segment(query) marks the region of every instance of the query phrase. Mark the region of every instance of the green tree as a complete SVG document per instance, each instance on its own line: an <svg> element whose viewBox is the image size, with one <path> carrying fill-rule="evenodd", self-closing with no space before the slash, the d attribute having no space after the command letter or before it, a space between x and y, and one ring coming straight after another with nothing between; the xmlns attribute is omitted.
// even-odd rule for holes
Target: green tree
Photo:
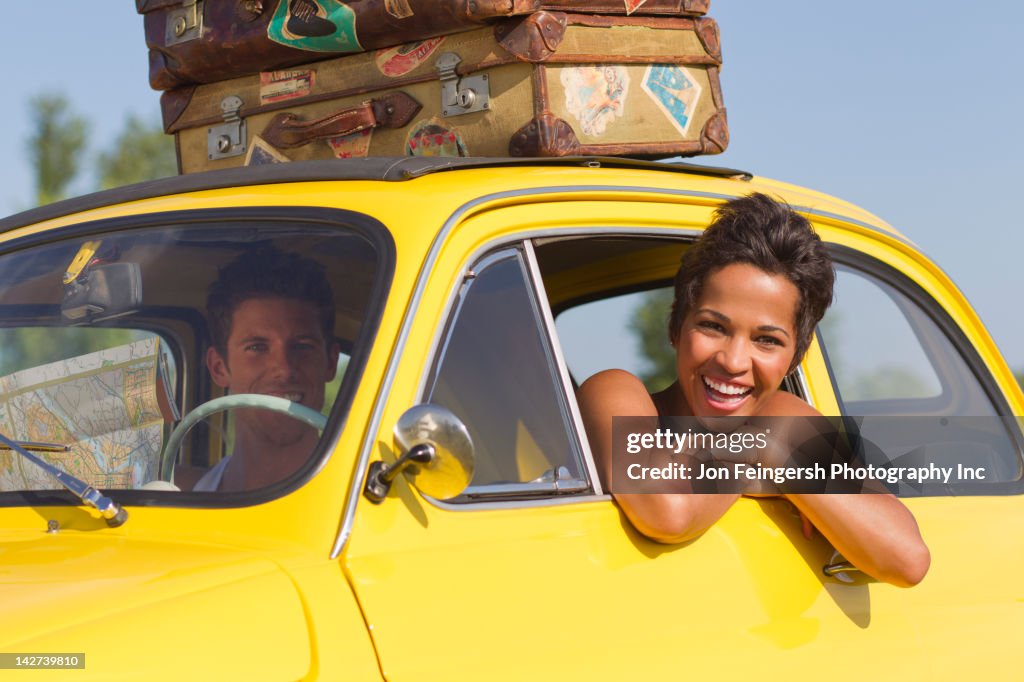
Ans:
<svg viewBox="0 0 1024 682"><path fill-rule="evenodd" d="M97 329L85 327L20 327L0 329L0 376L18 371L122 345L149 336L146 332L118 329Z"/></svg>
<svg viewBox="0 0 1024 682"><path fill-rule="evenodd" d="M86 144L88 129L87 121L74 113L65 97L58 94L40 94L30 101L31 116L34 123L34 129L27 142L35 179L36 201L39 206L65 198L68 187L78 173Z"/></svg>
<svg viewBox="0 0 1024 682"><path fill-rule="evenodd" d="M645 293L642 301L633 312L629 324L630 331L635 335L645 367L640 371L639 376L649 391L660 391L676 380L676 362L675 351L669 343L667 332L667 324L673 297L673 291L671 287L649 291Z"/></svg>
<svg viewBox="0 0 1024 682"><path fill-rule="evenodd" d="M941 393L941 388L936 382L910 368L897 365L884 364L873 368L868 372L853 373L849 376L837 373L837 381L845 400L875 400L921 398L935 397Z"/></svg>
<svg viewBox="0 0 1024 682"><path fill-rule="evenodd" d="M134 115L129 115L121 132L110 149L100 154L98 161L99 184L101 189L105 189L163 177L177 175L177 164L173 137L165 134L159 124L149 124Z"/></svg>
<svg viewBox="0 0 1024 682"><path fill-rule="evenodd" d="M103 189L173 174L177 171L173 139L165 135L159 125L148 125L136 116L128 116L122 130L109 150L100 154L95 165L84 163L89 123L76 114L63 94L43 93L29 101L34 128L28 142L28 149L35 179L36 201L41 205L65 198L69 185L84 171L89 171ZM141 332L114 328L100 329L93 328L27 327L0 329L0 373L4 374L124 344L140 337Z"/></svg>

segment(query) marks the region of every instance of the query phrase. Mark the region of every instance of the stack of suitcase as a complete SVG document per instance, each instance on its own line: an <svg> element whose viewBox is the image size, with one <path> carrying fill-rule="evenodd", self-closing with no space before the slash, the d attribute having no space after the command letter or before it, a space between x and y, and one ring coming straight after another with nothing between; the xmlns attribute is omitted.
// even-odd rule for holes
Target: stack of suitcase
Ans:
<svg viewBox="0 0 1024 682"><path fill-rule="evenodd" d="M726 149L728 134L718 75L721 57L717 24L704 14L710 0L332 0L137 0L138 11L144 13L152 87L165 91L161 100L165 130L175 135L181 172L307 159L411 155L504 157L586 155L668 156L718 153Z"/></svg>

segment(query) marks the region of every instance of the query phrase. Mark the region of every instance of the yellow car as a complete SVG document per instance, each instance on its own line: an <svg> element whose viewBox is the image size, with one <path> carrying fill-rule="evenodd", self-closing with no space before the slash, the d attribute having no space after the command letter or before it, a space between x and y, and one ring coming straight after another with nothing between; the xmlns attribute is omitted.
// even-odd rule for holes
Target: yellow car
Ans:
<svg viewBox="0 0 1024 682"><path fill-rule="evenodd" d="M179 177L78 198L0 221L0 432L8 441L0 457L0 666L47 669L60 679L437 680L484 679L902 679L1005 678L1014 668L1024 619L1022 465L1024 397L981 323L952 282L899 233L856 206L812 191L726 169L608 159L497 161L410 158L279 164ZM639 535L600 485L573 390L599 369L623 367L656 381L666 288L684 251L723 201L756 191L780 197L807 216L833 252L838 270L837 297L802 364L785 385L825 414L857 417L863 436L908 456L921 452L972 464L985 476L961 487L900 488L932 553L932 568L921 585L901 590L849 570L821 536L805 538L795 509L781 498L743 498L701 538L681 546L659 545ZM333 326L323 343L339 355L323 406L286 381L267 390L237 391L238 364L219 365L206 302L210 287L237 257L263 249L292 252L321 265L334 296ZM321 434L309 456L277 481L250 488L207 482L248 426L295 421ZM936 420L920 442L902 442L886 416ZM270 342L246 339L245 352L269 352Z"/></svg>

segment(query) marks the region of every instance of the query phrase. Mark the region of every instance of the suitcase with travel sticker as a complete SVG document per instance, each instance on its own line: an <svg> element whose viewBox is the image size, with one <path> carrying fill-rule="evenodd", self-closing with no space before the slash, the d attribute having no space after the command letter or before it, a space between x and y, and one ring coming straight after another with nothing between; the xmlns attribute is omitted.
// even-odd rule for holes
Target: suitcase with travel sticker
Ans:
<svg viewBox="0 0 1024 682"><path fill-rule="evenodd" d="M166 92L161 99L166 131L176 135L180 169L185 173L250 164L341 157L424 155L513 157L587 155L649 156L711 154L725 150L728 134L718 72L721 61L718 30L714 19L577 15L545 11L501 21L494 26L367 53Z"/></svg>
<svg viewBox="0 0 1024 682"><path fill-rule="evenodd" d="M143 15L149 55L150 83L154 89L165 90L187 84L208 83L337 56L398 45L477 28L497 18L521 15L544 9L603 14L701 15L706 12L709 0L491 0L257 0L136 0L137 10Z"/></svg>

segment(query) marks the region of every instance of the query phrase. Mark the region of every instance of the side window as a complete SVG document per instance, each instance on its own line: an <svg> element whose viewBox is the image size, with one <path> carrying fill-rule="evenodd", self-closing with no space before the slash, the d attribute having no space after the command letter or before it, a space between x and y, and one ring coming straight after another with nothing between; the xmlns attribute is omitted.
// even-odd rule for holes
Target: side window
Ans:
<svg viewBox="0 0 1024 682"><path fill-rule="evenodd" d="M556 318L558 333L572 378L579 385L598 372L610 369L623 369L639 377L650 391L655 392L664 389L676 380L676 354L668 341L667 325L673 294L673 287L662 287L602 298L566 308Z"/></svg>
<svg viewBox="0 0 1024 682"><path fill-rule="evenodd" d="M903 276L875 265L868 270L837 262L835 301L817 330L844 414L856 420L860 436L875 447L866 449L868 463L884 466L931 462L939 466L969 463L986 468L988 483L1018 481L1021 477L1019 435L1013 421L998 417L1007 411L983 364L952 320ZM900 494L929 494L928 490L900 489Z"/></svg>
<svg viewBox="0 0 1024 682"><path fill-rule="evenodd" d="M893 284L845 265L838 265L835 301L819 327L839 396L847 413L855 415L919 415L996 416L998 411L956 345L924 309Z"/></svg>
<svg viewBox="0 0 1024 682"><path fill-rule="evenodd" d="M476 454L476 474L461 501L484 498L544 496L559 493L576 493L590 490L578 443L571 435L575 431L542 315L533 292L529 272L522 253L516 249L507 249L484 258L472 267L473 275L464 282L455 311L444 337L428 389L427 400L448 407L464 421L473 440Z"/></svg>
<svg viewBox="0 0 1024 682"><path fill-rule="evenodd" d="M55 473L33 463L33 456L97 489L115 489L124 504L182 505L176 492L258 492L265 500L315 475L317 459L329 453L328 441L342 422L370 349L392 274L394 245L385 227L367 216L337 209L252 207L163 213L85 224L7 242L0 251L0 434L27 445L28 458L16 449L0 449L0 505L33 503L25 491L56 491L54 498L72 502ZM338 403L321 434L284 414L254 414L250 399L233 397L248 392L287 398L313 410L325 410L329 400ZM258 476L221 491L216 477L229 465L225 456L236 457L234 469ZM343 379L328 383L335 373L320 359L330 359L337 344ZM197 408L225 395L232 396L212 407L227 410L209 414ZM218 495L204 495L212 505L224 503ZM258 463L272 458L281 465L267 468ZM287 379L278 360L288 355ZM198 491L194 486L218 466ZM214 311L206 309L213 287Z"/></svg>

